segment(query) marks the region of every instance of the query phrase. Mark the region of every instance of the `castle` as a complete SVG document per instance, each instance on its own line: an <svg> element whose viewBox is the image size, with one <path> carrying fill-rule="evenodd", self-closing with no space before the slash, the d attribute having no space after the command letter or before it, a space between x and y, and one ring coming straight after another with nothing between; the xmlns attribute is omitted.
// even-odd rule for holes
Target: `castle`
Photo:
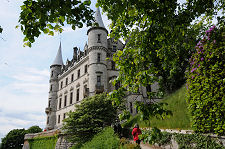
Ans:
<svg viewBox="0 0 225 149"><path fill-rule="evenodd" d="M74 47L74 51L72 60L67 60L66 65L63 64L62 55L61 42L56 56L54 61L50 67L51 74L50 75L50 85L48 102L48 106L45 110L47 116L46 129L49 130L59 128L62 126L62 120L66 118L66 114L67 112L75 110L75 104L79 104L85 97L92 96L99 93L106 92L110 92L116 88L109 82L117 77L119 72L115 67L115 63L112 59L113 54L118 50L123 50L125 45L119 40L115 41L112 37L107 39L108 32L103 23L100 12L98 7L95 14L95 20L98 25L94 26L88 29L87 33L88 37L88 43L85 44L83 51L79 50L78 48ZM138 96L134 94L127 96L127 106L132 114L137 113L133 106L133 100L140 100ZM140 89L144 96L148 97L147 96L145 88L141 87Z"/></svg>

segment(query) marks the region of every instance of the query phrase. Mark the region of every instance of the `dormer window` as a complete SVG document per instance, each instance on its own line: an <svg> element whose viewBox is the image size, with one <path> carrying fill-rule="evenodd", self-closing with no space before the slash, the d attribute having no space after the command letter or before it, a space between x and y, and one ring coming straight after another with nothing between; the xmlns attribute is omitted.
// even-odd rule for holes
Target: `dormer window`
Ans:
<svg viewBox="0 0 225 149"><path fill-rule="evenodd" d="M100 62L101 58L101 53L97 53L97 62Z"/></svg>
<svg viewBox="0 0 225 149"><path fill-rule="evenodd" d="M101 43L101 34L97 34L97 40L98 38L97 43Z"/></svg>

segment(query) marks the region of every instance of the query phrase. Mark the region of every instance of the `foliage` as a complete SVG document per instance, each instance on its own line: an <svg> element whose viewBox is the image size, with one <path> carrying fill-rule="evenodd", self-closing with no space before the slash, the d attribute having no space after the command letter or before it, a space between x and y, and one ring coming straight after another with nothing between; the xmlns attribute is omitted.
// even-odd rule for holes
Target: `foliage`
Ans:
<svg viewBox="0 0 225 149"><path fill-rule="evenodd" d="M117 67L120 71L118 76L114 83L119 82L124 90L139 93L139 87L141 86L146 87L148 94L148 99L162 95L162 91L167 92L171 92L182 86L185 82L185 72L188 65L188 60L195 44L196 40L199 35L199 31L203 29L203 22L192 24L193 20L201 15L201 14L212 15L217 5L221 5L222 0L214 6L214 0L205 1L199 0L197 1L193 0L187 1L181 4L176 1L178 0L161 0L155 1L151 0L147 2L142 0L131 1L109 0L98 0L98 5L102 7L107 14L108 18L112 20L112 23L110 27L112 29L111 36L117 39L122 37L126 41L126 45L123 51L117 51L113 58L117 65ZM115 91L110 95L115 101L115 103L120 105L124 101L121 92ZM152 104L150 106L145 107L139 104L142 108L137 108L148 117L156 112L145 113L144 111L150 111L159 107L157 104L155 108L149 108L156 105ZM160 86L159 92L152 92L151 85L156 82L158 82Z"/></svg>
<svg viewBox="0 0 225 149"><path fill-rule="evenodd" d="M206 33L202 40L200 40L196 47L196 52L192 56L190 60L191 65L189 70L187 74L187 86L188 90L187 97L187 101L189 105L189 109L191 113L192 121L192 126L196 132L200 132L207 133L212 132L221 135L225 135L225 98L224 94L225 90L225 44L225 29L223 20L218 28L214 26L209 29Z"/></svg>
<svg viewBox="0 0 225 149"><path fill-rule="evenodd" d="M181 149L190 149L192 148L197 149L201 149L205 148L210 149L224 149L224 147L217 141L208 136L203 135L196 133L198 134L182 134L174 133L162 132L158 129L156 128L151 129L153 130L142 130L142 135L139 135L140 138L144 140L142 141L145 143L154 144L152 145L157 144L160 146L164 146L172 143L171 140L173 137L178 144L178 148Z"/></svg>
<svg viewBox="0 0 225 149"><path fill-rule="evenodd" d="M187 107L187 103L185 99L186 97L186 92L187 90L185 86L184 86L172 94L170 94L164 98L159 102L164 102L168 104L167 109L171 111L172 111L173 115L164 119L150 118L152 119L148 120L144 120L146 121L141 120L141 115L139 114L127 120L127 122L123 123L123 127L133 127L135 123L138 123L140 127L155 127L169 129L191 129L190 115L188 110ZM150 124L149 125L149 120L150 122Z"/></svg>
<svg viewBox="0 0 225 149"><path fill-rule="evenodd" d="M35 37L39 37L40 33L42 32L49 35L54 35L54 31L57 31L62 32L62 27L66 24L67 24L71 25L73 30L77 27L81 28L83 27L83 23L86 23L88 27L92 24L93 16L92 17L93 12L90 8L91 1L89 0L79 1L81 0L72 0L74 1L66 0L68 1L60 0L49 1L47 0L26 0L23 3L22 7L21 5L21 11L19 21L21 30L25 36L24 40L25 44L26 45L31 47L31 43L35 42Z"/></svg>
<svg viewBox="0 0 225 149"><path fill-rule="evenodd" d="M82 149L107 149L105 148L110 149L118 149L119 144L119 140L118 135L117 137L114 133L114 130L110 127L106 127L108 128L104 128L101 132L94 136L92 140L84 144L81 148Z"/></svg>
<svg viewBox="0 0 225 149"><path fill-rule="evenodd" d="M42 129L38 126L32 126L26 130L26 133L35 133L42 132Z"/></svg>
<svg viewBox="0 0 225 149"><path fill-rule="evenodd" d="M23 145L24 141L24 136L26 132L26 130L24 129L15 129L11 130L3 139L2 137L2 142L1 149L21 149Z"/></svg>
<svg viewBox="0 0 225 149"><path fill-rule="evenodd" d="M154 145L156 142L159 146L169 144L171 143L171 140L172 134L165 132L161 132L161 130L155 127L154 127L150 130L142 130L142 134L140 135L139 136L140 139L143 140L144 143L148 143Z"/></svg>
<svg viewBox="0 0 225 149"><path fill-rule="evenodd" d="M33 139L27 140L29 141L30 149L44 149L42 148L47 149L55 149L55 146L58 138L56 134L55 136L39 137L37 137Z"/></svg>
<svg viewBox="0 0 225 149"><path fill-rule="evenodd" d="M0 25L0 33L2 33L3 29Z"/></svg>
<svg viewBox="0 0 225 149"><path fill-rule="evenodd" d="M78 142L81 144L90 140L91 140L94 135L101 131L104 127L109 126L113 123L116 117L117 111L116 113L116 108L112 106L112 101L107 98L105 93L97 95L96 95L83 100L80 105L75 105L75 111L68 114L68 118L65 119L63 128L68 136L69 141L74 142L74 143Z"/></svg>
<svg viewBox="0 0 225 149"><path fill-rule="evenodd" d="M216 141L208 136L206 136L196 133L198 134L176 134L176 133L174 134L176 142L178 143L179 149L192 149L190 148L197 149L204 149L202 148L211 149L224 149L224 147L220 144L216 143Z"/></svg>

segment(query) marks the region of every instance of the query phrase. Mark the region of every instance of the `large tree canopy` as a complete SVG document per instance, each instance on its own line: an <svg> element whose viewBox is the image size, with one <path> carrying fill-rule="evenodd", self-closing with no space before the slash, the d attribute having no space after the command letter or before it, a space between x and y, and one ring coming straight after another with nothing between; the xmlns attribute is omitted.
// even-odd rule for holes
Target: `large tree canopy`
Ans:
<svg viewBox="0 0 225 149"><path fill-rule="evenodd" d="M120 95L124 95L123 91L127 91L138 92L138 87L143 86L147 88L149 99L154 96L158 96L160 92L156 93L151 93L151 85L155 82L159 82L161 91L170 92L177 89L185 82L184 73L188 65L188 60L200 35L199 32L203 30L203 24L204 20L196 23L192 23L194 20L202 15L209 16L215 15L219 10L225 6L224 0L188 0L182 3L177 0L98 0L98 5L102 7L107 14L108 18L112 21L111 28L112 30L111 34L115 39L122 38L126 43L125 49L116 53L113 58L117 65L120 71L119 76L116 81L121 83L121 88L111 94L117 104L121 104L122 100ZM25 36L24 41L28 46L43 32L53 36L54 30L62 31L61 25L70 24L74 30L77 27L82 27L84 22L90 26L93 20L92 13L93 12L90 8L90 0L86 0L82 2L77 0L72 1L70 0L25 0L23 6L21 6L22 11L20 15L19 23L22 31Z"/></svg>

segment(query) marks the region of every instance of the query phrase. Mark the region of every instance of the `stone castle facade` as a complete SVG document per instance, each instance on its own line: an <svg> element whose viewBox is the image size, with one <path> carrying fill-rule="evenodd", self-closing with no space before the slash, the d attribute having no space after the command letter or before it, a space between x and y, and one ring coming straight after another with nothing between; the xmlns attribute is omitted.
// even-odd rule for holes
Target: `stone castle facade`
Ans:
<svg viewBox="0 0 225 149"><path fill-rule="evenodd" d="M61 42L56 57L53 63L50 67L51 74L50 75L50 85L48 102L48 106L45 110L47 116L46 129L50 130L51 129L60 128L62 125L62 120L66 118L66 113L75 110L74 104L79 104L85 97L104 92L110 92L115 88L108 82L118 76L118 70L115 69L115 64L112 60L112 56L117 50L121 50L124 48L124 44L120 40L116 41L112 38L107 38L108 32L103 23L100 12L98 7L95 16L95 20L98 24L98 26L94 26L87 30L88 39L88 43L86 43L83 51L74 46L74 51L72 60L67 60L66 65L63 64L62 55Z"/></svg>
<svg viewBox="0 0 225 149"><path fill-rule="evenodd" d="M50 67L51 74L50 75L50 86L48 102L48 106L45 110L47 116L46 129L49 130L59 128L62 126L62 120L66 118L66 113L75 110L75 104L79 104L85 97L92 96L99 93L106 92L110 92L116 88L109 82L118 76L118 70L115 69L115 63L112 59L113 54L118 50L123 50L124 46L125 46L120 40L116 41L112 38L107 38L108 32L103 23L100 12L98 7L95 16L95 20L98 26L93 26L87 30L88 39L88 43L85 44L83 51L75 47L72 60L67 60L66 65L63 64L62 55L61 42L56 56L56 57L53 63ZM148 97L147 96L145 88L141 87L140 90L144 95L139 97L138 95L131 94L127 96L127 106L132 114L137 113L133 106L133 100L141 100L143 96Z"/></svg>

